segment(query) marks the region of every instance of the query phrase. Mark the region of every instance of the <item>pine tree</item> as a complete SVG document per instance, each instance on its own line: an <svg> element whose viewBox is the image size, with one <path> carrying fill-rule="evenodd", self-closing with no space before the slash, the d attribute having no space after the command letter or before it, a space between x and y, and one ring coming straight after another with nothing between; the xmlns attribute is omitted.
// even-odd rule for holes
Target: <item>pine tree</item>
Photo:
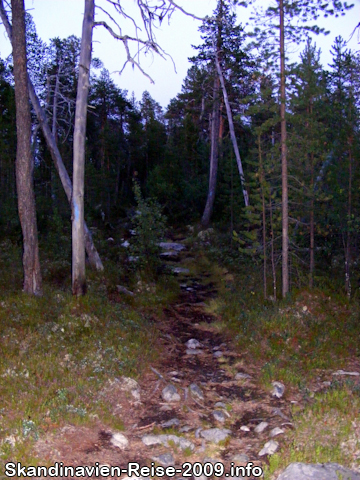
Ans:
<svg viewBox="0 0 360 480"><path fill-rule="evenodd" d="M325 29L308 23L318 19L321 14L325 16L343 14L349 8L346 2L333 0L331 5L320 0L276 0L275 4L268 7L266 11L258 10L255 19L257 25L254 32L258 43L267 46L268 55L273 58L279 65L280 109L281 137L282 192L282 294L284 298L289 291L289 243L288 180L287 133L286 106L286 41L299 44L311 32L316 34L324 33ZM270 43L270 39L275 39L275 45Z"/></svg>

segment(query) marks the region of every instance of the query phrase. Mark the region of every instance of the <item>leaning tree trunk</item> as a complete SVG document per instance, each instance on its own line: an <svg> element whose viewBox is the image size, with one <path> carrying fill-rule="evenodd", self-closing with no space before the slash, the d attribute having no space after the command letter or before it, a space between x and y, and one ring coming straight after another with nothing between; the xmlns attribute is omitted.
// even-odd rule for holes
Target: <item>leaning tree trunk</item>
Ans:
<svg viewBox="0 0 360 480"><path fill-rule="evenodd" d="M226 108L229 126L230 134L233 145L234 151L236 158L242 187L245 206L247 207L250 205L249 200L248 193L245 187L245 181L243 169L240 155L236 139L235 131L233 121L232 113L226 89L225 83L220 64L217 52L214 47L215 58L215 62L217 71L221 85L223 93L224 100Z"/></svg>
<svg viewBox="0 0 360 480"><path fill-rule="evenodd" d="M48 124L45 112L41 105L29 76L28 77L28 81L29 95L39 123L42 129L46 143L58 173L68 200L71 205L72 193L72 183L64 164L55 139ZM104 268L99 255L93 242L91 234L85 222L84 224L86 250L91 265L99 271L102 271ZM11 43L12 43L12 29L3 5L3 1L0 0L0 16L6 30Z"/></svg>
<svg viewBox="0 0 360 480"><path fill-rule="evenodd" d="M282 296L285 298L289 291L289 244L288 221L288 179L287 156L287 146L286 142L287 138L286 119L285 115L286 111L286 100L285 77L285 43L284 39L285 35L284 12L284 0L279 0L280 16L280 71L281 81L280 90L281 104L280 108L281 126L281 152L282 174Z"/></svg>
<svg viewBox="0 0 360 480"><path fill-rule="evenodd" d="M86 292L85 257L84 218L84 185L85 163L86 122L87 118L87 104L89 85L91 55L92 43L92 35L94 20L94 0L85 0L85 9L82 30L82 34L79 67L79 76L78 83L75 116L74 138L73 151L73 185L72 208L72 289L73 295L84 295Z"/></svg>
<svg viewBox="0 0 360 480"><path fill-rule="evenodd" d="M27 79L27 69L24 0L11 0L13 24L13 54L16 110L17 146L16 159L16 179L18 202L18 209L23 237L23 248L24 292L37 295L42 293L42 282L39 257L35 199L33 184L33 170L34 166L31 148L31 118Z"/></svg>
<svg viewBox="0 0 360 480"><path fill-rule="evenodd" d="M214 80L213 95L213 109L211 123L211 145L210 162L209 185L207 200L201 222L204 227L209 226L214 204L217 176L218 165L219 143L220 114L219 95L219 79L217 75Z"/></svg>

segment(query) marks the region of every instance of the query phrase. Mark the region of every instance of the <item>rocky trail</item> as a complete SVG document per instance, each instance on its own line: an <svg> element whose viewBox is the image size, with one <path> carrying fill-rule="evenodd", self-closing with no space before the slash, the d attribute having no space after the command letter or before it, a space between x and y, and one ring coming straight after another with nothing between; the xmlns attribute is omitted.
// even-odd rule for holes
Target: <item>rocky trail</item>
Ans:
<svg viewBox="0 0 360 480"><path fill-rule="evenodd" d="M157 350L157 361L147 367L137 380L128 377L112 378L97 394L97 402L106 405L112 419L118 420L119 429L110 428L94 415L92 426L67 425L42 437L35 445L35 457L45 459L49 465L82 466L89 468L81 478L137 478L141 477L172 478L179 480L189 478L251 478L259 478L271 455L288 442L293 425L291 417L291 404L303 402L298 393L275 381L267 390L260 386L258 365L233 347L232 339L220 333L217 324L218 318L208 313L205 305L219 294L207 271L191 275L196 259L181 243L162 244L165 267L172 270L179 282L181 293L176 301L151 320L158 331L156 342L149 347ZM291 464L278 480L301 480L313 478L319 480L332 480L337 478L337 471L353 480L360 480L360 475L333 464L317 465ZM172 472L151 471L139 470L145 466L155 468L175 467ZM117 467L112 476L101 468Z"/></svg>
<svg viewBox="0 0 360 480"><path fill-rule="evenodd" d="M231 470L231 466L245 466L250 462L261 468L265 465L269 456L277 450L292 427L289 404L283 397L283 387L280 383L273 386L273 391L265 391L258 385L256 367L243 361L241 354L231 348L231 339L220 336L214 323L215 318L205 312L205 302L217 294L215 286L206 278L206 274L192 277L187 269L181 267L181 261L190 254L180 247L181 252L169 248L167 255L177 272L182 292L176 303L165 309L161 319L154 319L159 332L158 343L152 346L159 352L157 364L150 365L146 373L137 380L126 378L114 378L99 394L99 401L107 403L113 415L121 418L124 428L120 431L109 430L98 422L96 427L68 426L39 440L36 446L37 456L48 459L49 463L61 462L65 465L118 466L125 472L129 462L136 462L142 466L158 465L175 467L179 469L173 478L186 478L202 474L202 465L207 464L205 474L218 473L218 478L237 477L239 472ZM200 464L194 473L189 465L185 470L182 465L187 462ZM255 468L253 476L249 470L246 478L258 478L260 470Z"/></svg>

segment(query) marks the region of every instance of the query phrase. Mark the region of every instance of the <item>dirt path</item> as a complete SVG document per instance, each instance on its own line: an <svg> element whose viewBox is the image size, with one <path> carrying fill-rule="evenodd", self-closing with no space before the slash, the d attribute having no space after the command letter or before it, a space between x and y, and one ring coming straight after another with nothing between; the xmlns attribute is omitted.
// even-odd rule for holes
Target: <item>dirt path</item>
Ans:
<svg viewBox="0 0 360 480"><path fill-rule="evenodd" d="M152 347L159 351L159 359L156 364L150 365L146 373L138 381L140 391L124 391L124 380L113 380L99 395L99 401L106 402L110 406L112 413L123 420L124 428L121 433L129 441L125 447L114 446L114 432L103 427L99 421L94 428L70 426L37 442L37 455L48 458L50 463L61 462L65 465L96 465L119 466L125 470L129 461L149 466L154 462L158 465L174 464L178 469L185 462L223 462L225 472L230 472L231 463L245 466L249 461L261 467L267 462L267 455L259 456L260 451L271 438L271 432L276 427L281 428L284 433L272 438L280 445L285 440L287 431L292 428L288 400L274 398L271 393L260 388L257 382L258 373L253 365L245 363L241 354L231 348L231 340L220 335L214 325L215 318L205 312L204 302L217 293L214 285L203 277L192 278L184 276L178 279L183 290L177 302L164 310L162 318L154 320L160 333L158 343ZM228 429L227 438L217 443L206 438L204 432L216 428L221 430ZM164 401L162 389L173 384L180 397L180 401ZM192 339L198 341L200 345L196 348L188 348L187 342ZM265 429L257 434L254 429L262 423ZM186 477L178 473L174 478ZM178 439L187 439L182 445ZM174 435L167 438L163 435Z"/></svg>

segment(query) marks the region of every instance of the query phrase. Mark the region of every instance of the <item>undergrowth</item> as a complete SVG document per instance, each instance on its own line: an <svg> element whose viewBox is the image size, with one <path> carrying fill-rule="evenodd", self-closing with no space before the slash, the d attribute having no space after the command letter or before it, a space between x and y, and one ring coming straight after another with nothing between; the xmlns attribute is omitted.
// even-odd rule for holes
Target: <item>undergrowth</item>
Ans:
<svg viewBox="0 0 360 480"><path fill-rule="evenodd" d="M110 428L122 429L122 417L112 415L105 402L99 401L99 396L109 382L123 375L137 378L157 354L153 346L157 335L151 316L157 305L169 299L171 294L159 283L149 292L145 287L139 301L109 294L111 289L103 274L88 272L89 295L77 299L70 295L70 288L63 289L70 282L67 261L54 262L43 258L44 292L43 297L32 297L21 293L21 256L18 246L5 241L0 251L0 267L2 271L0 301L0 347L2 354L0 358L0 396L2 400L0 412L0 469L9 460L35 465L38 460L32 458L32 445L40 437L67 424L90 424L97 421ZM61 274L60 282L56 278L56 274ZM145 298L154 300L145 303Z"/></svg>
<svg viewBox="0 0 360 480"><path fill-rule="evenodd" d="M356 377L333 376L337 370L359 370L358 363L360 352L360 310L356 294L350 302L343 292L335 275L330 282L331 274L317 279L318 287L311 290L302 285L295 288L286 300L270 301L263 298L261 268L232 250L215 242L206 249L210 264L217 262L212 270L213 278L217 278L219 295L207 303L207 310L218 316L218 330L228 334L246 362L258 367L260 381L270 393L271 381L281 381L285 384L288 400L296 398L293 408L293 430L279 452L269 457L269 466L264 477L269 480L277 477L280 471L293 462L318 463L334 461L359 471L360 465L360 425L357 419L360 406L360 385Z"/></svg>

